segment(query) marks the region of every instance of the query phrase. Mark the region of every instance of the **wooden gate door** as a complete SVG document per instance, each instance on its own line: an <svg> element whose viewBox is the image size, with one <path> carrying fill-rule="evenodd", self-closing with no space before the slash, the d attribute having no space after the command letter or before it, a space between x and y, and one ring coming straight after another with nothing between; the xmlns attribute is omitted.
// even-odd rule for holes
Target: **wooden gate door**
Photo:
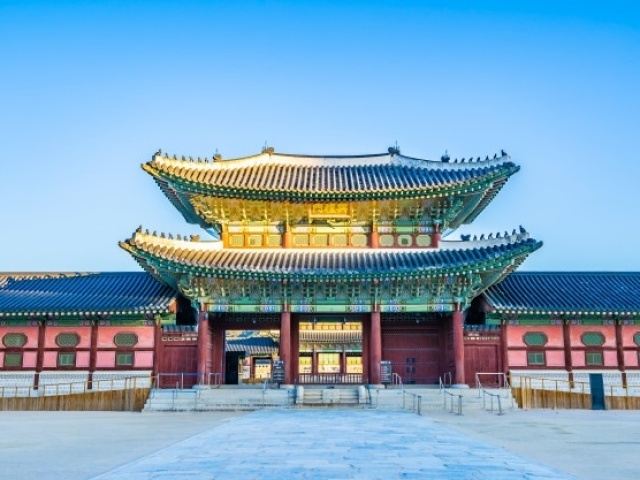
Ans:
<svg viewBox="0 0 640 480"><path fill-rule="evenodd" d="M392 365L392 372L398 374L405 384L435 384L440 374L440 335L438 329L430 328L382 328L382 360L389 360Z"/></svg>

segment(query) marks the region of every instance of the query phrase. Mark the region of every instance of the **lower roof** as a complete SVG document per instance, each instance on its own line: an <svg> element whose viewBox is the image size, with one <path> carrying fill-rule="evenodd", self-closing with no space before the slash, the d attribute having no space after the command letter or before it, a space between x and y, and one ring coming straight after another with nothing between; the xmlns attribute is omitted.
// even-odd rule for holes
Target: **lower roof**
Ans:
<svg viewBox="0 0 640 480"><path fill-rule="evenodd" d="M17 315L67 314L72 313L103 314L162 313L167 311L177 295L175 291L157 281L145 272L101 272L95 273L57 272L41 273L17 272L13 273L0 273L0 316ZM491 306L498 312L545 313L640 313L640 272L514 272L502 281L486 290L484 295Z"/></svg>
<svg viewBox="0 0 640 480"><path fill-rule="evenodd" d="M491 306L498 312L531 313L578 313L605 314L636 313L640 312L640 272L515 272L506 277L503 281L489 288L484 294Z"/></svg>
<svg viewBox="0 0 640 480"><path fill-rule="evenodd" d="M32 315L99 314L121 315L166 313L177 295L172 289L160 283L145 272L51 272L47 273L0 273L0 316L13 315Z"/></svg>

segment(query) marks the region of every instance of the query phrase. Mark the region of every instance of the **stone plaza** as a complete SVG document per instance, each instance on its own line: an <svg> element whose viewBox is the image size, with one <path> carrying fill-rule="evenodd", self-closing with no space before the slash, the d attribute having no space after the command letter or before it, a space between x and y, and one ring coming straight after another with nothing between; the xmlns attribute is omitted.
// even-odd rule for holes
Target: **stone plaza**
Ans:
<svg viewBox="0 0 640 480"><path fill-rule="evenodd" d="M511 411L502 416L483 411L470 412L460 416L438 411L425 412L422 417L412 413L375 410L347 410L327 408L308 410L264 410L251 413L226 412L206 413L139 414L107 412L1 412L0 419L5 434L0 442L0 461L3 478L22 479L41 478L70 480L96 478L103 480L144 479L275 479L292 478L315 479L381 479L404 478L455 479L497 479L636 478L635 449L640 442L640 413L628 411Z"/></svg>

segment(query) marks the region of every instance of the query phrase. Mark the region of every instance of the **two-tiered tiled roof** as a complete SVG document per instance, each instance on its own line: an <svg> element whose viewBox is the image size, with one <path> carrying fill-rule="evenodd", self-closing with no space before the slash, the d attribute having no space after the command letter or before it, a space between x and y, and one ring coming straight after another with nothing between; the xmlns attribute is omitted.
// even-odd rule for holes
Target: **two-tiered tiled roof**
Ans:
<svg viewBox="0 0 640 480"><path fill-rule="evenodd" d="M500 313L576 313L599 314L640 313L640 272L517 272L510 275L500 283L493 286L484 293L493 308Z"/></svg>
<svg viewBox="0 0 640 480"><path fill-rule="evenodd" d="M528 255L540 247L543 243L530 238L526 232L487 241L441 242L439 249L222 249L221 242L193 242L165 239L137 231L132 238L119 244L134 256L140 265L152 274L156 274L158 269L176 272L191 272L195 274L228 277L239 276L269 278L314 279L339 275L343 278L393 278L480 271L492 268L502 262L519 264Z"/></svg>
<svg viewBox="0 0 640 480"><path fill-rule="evenodd" d="M0 274L0 316L51 315L86 314L123 314L166 313L176 296L175 290L159 283L155 279L143 272L102 272L98 273L14 273Z"/></svg>
<svg viewBox="0 0 640 480"><path fill-rule="evenodd" d="M460 223L467 223L473 220L502 187L509 177L520 169L506 154L489 159L461 163L424 160L400 155L398 151L392 149L390 153L352 156L317 156L284 154L267 151L255 156L215 162L178 160L157 153L150 162L142 165L143 169L152 175L164 193L190 223L197 223L204 227L210 226L198 213L190 201L190 197L197 194L215 197L297 202L314 201L345 201L371 199L434 197L476 193L483 197Z"/></svg>

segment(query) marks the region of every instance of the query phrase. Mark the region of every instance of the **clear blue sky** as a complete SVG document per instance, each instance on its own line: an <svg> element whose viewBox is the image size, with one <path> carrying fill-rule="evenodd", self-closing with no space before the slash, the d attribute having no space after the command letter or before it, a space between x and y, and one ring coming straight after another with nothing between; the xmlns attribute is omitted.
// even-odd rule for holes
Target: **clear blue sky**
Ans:
<svg viewBox="0 0 640 480"><path fill-rule="evenodd" d="M281 152L319 154L352 154L382 152L397 141L404 154L436 159L447 149L452 157L483 156L505 149L522 168L472 226L464 230L480 234L525 226L546 245L522 266L529 270L640 270L638 206L640 175L640 13L634 2L538 1L335 1L331 2L269 1L28 2L0 0L0 271L63 271L136 270L138 265L116 245L141 224L147 229L185 234L204 232L186 223L140 166L159 148L179 155L210 156L216 149L227 158L257 153L266 141Z"/></svg>

